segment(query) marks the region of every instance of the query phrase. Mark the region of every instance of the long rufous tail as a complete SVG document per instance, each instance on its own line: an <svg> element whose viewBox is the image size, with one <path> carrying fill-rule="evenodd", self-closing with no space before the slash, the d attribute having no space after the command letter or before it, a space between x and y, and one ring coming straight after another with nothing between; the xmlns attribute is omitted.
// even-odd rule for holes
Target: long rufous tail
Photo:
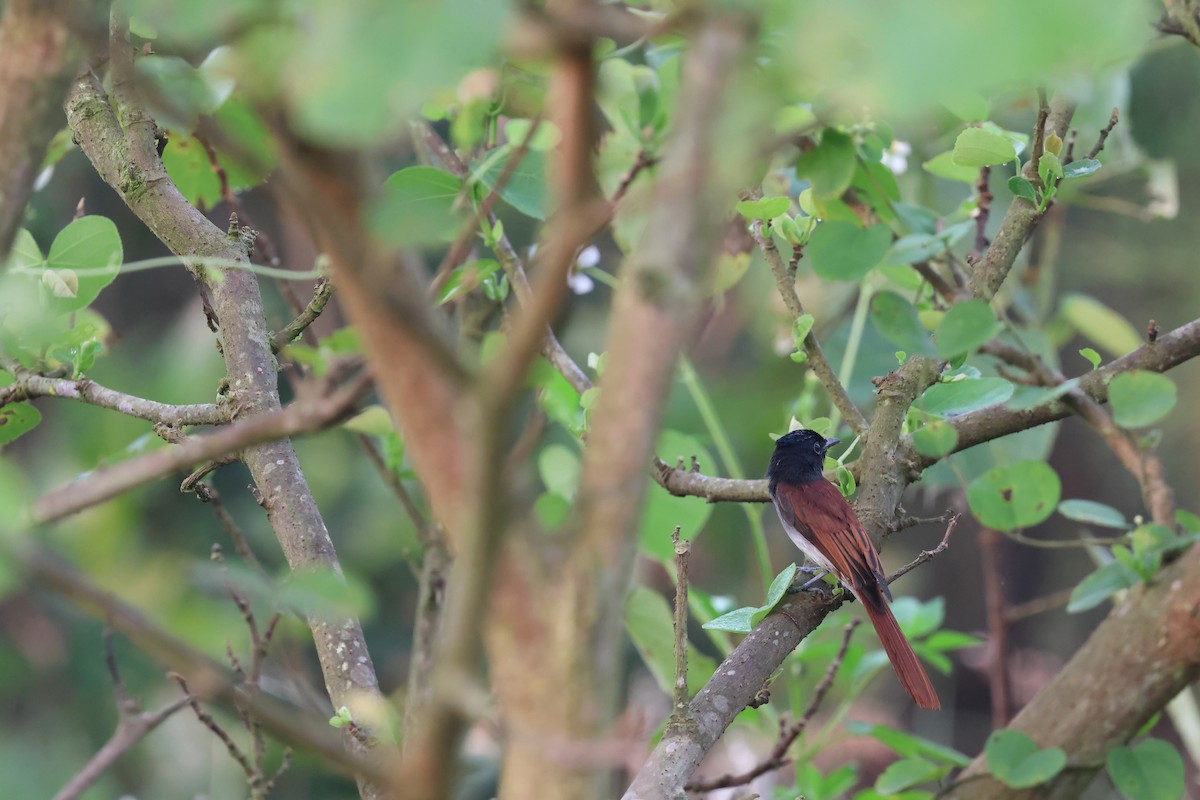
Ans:
<svg viewBox="0 0 1200 800"><path fill-rule="evenodd" d="M900 628L885 599L881 596L873 597L867 592L857 593L902 685L917 705L926 710L940 710L940 702L928 676Z"/></svg>

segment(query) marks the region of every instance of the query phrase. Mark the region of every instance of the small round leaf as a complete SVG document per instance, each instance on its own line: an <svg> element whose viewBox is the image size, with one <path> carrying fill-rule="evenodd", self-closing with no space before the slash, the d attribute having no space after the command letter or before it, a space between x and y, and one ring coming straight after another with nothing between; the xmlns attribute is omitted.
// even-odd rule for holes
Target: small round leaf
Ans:
<svg viewBox="0 0 1200 800"><path fill-rule="evenodd" d="M1156 739L1147 739L1132 747L1117 747L1110 751L1107 758L1107 767L1114 784L1128 798L1139 800L1176 800L1185 794L1185 771L1181 756L1169 743Z"/></svg>
<svg viewBox="0 0 1200 800"><path fill-rule="evenodd" d="M1142 371L1131 371L1115 376L1109 387L1109 399L1117 424L1125 428L1141 428L1155 423L1172 410L1177 401L1177 388L1170 379L1157 373Z"/></svg>
<svg viewBox="0 0 1200 800"><path fill-rule="evenodd" d="M878 224L864 229L851 222L827 221L819 225L810 238L807 252L814 271L819 276L827 280L858 281L882 261L891 244L892 233L888 225Z"/></svg>
<svg viewBox="0 0 1200 800"><path fill-rule="evenodd" d="M1055 510L1061 494L1061 482L1055 470L1042 461L1023 461L1017 463L997 466L989 470L970 484L967 491L969 505L972 512L983 525L1000 530L1010 530L1029 527L1047 519Z"/></svg>
<svg viewBox="0 0 1200 800"><path fill-rule="evenodd" d="M958 437L956 429L948 423L942 420L934 420L914 432L912 438L914 447L920 454L935 458L940 458L952 452L957 443Z"/></svg>
<svg viewBox="0 0 1200 800"><path fill-rule="evenodd" d="M998 332L1000 325L988 304L980 300L968 300L956 304L950 308L938 326L935 338L939 356L948 359L960 354L971 352L989 340Z"/></svg>

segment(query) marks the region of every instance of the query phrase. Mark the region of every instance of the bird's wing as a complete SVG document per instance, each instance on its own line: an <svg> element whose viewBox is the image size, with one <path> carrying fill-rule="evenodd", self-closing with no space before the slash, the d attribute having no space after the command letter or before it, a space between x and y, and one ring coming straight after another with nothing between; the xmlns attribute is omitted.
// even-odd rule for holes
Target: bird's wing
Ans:
<svg viewBox="0 0 1200 800"><path fill-rule="evenodd" d="M852 508L833 484L824 479L797 484L778 484L775 489L774 498L781 520L794 540L799 535L821 553L840 579L859 594L865 590L873 595L877 586L890 600L890 594L879 556Z"/></svg>

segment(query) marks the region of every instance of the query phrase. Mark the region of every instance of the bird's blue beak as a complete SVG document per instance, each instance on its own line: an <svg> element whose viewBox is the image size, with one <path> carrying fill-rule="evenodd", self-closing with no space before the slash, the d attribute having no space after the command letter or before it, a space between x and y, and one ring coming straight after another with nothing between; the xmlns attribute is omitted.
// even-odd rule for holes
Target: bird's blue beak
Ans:
<svg viewBox="0 0 1200 800"><path fill-rule="evenodd" d="M827 450L835 445L840 443L841 440L837 438L828 438L825 442L825 449Z"/></svg>

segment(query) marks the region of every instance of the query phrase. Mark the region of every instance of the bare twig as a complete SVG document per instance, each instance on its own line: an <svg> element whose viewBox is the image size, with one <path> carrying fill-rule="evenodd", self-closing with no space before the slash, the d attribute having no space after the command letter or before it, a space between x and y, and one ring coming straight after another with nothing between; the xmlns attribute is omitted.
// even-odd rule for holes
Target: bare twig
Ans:
<svg viewBox="0 0 1200 800"><path fill-rule="evenodd" d="M222 703L231 708L243 707L281 740L303 748L348 774L361 773L375 780L386 781L386 776L377 763L356 753L347 752L329 728L326 719L299 711L266 694L246 692L237 676L217 662L161 628L136 609L118 599L44 547L34 546L16 550L4 545L5 555L21 566L26 574L90 616L105 621L146 654L186 677L197 698Z"/></svg>
<svg viewBox="0 0 1200 800"><path fill-rule="evenodd" d="M688 566L690 551L690 541L680 538L680 527L676 526L672 534L676 571L676 589L674 607L674 640L675 676L672 712L669 725L687 725L688 686L688 637L687 633L688 615Z"/></svg>
<svg viewBox="0 0 1200 800"><path fill-rule="evenodd" d="M1005 618L1010 625L1014 623L1066 605L1069 601L1074 591L1073 587L1053 592L1043 597L1019 604L1010 606L1006 609Z"/></svg>
<svg viewBox="0 0 1200 800"><path fill-rule="evenodd" d="M118 721L116 729L110 738L78 773L54 796L54 800L74 800L95 783L114 762L169 717L188 703L187 698L177 699L152 712L143 712L139 703L128 695L117 666L112 646L111 629L106 627L104 634L105 652L105 661L112 682L117 703Z"/></svg>
<svg viewBox="0 0 1200 800"><path fill-rule="evenodd" d="M298 338L317 318L321 314L335 290L334 283L327 278L322 278L316 284L313 291L313 297L295 319L278 332L271 335L269 341L271 351L277 353L281 348Z"/></svg>
<svg viewBox="0 0 1200 800"><path fill-rule="evenodd" d="M1095 159L1102 150L1108 137L1119 121L1119 112L1117 107L1114 107L1109 120L1105 127L1101 129L1097 141L1086 157L1090 159Z"/></svg>
<svg viewBox="0 0 1200 800"><path fill-rule="evenodd" d="M986 228L993 196L989 188L990 167L985 166L980 168L979 176L975 185L978 197L977 207L975 215L976 232L974 245L967 261L976 261L988 247L988 240L986 234Z"/></svg>
<svg viewBox="0 0 1200 800"><path fill-rule="evenodd" d="M917 557L894 572L888 578L889 585L912 570L938 556L948 548L950 537L956 527L961 515L955 512L949 518L945 532L941 541L933 550L921 551Z"/></svg>

